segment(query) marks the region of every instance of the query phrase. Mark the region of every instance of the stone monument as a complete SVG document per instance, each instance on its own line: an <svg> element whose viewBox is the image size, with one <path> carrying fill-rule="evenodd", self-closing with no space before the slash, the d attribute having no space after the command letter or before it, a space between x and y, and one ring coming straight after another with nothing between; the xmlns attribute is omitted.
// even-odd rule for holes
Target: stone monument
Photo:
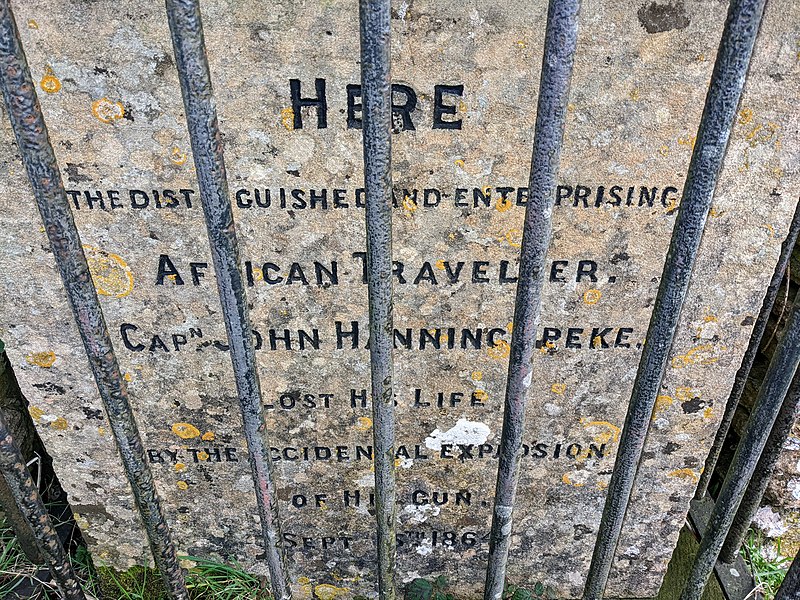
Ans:
<svg viewBox="0 0 800 600"><path fill-rule="evenodd" d="M276 471L285 544L298 597L374 596L373 456L370 411L357 5L329 0L320 3L205 0L202 6ZM485 565L546 10L543 0L403 0L394 6L393 35L395 212L394 217L399 582L444 573L464 598L481 590ZM233 560L254 572L265 572L243 434L163 4L128 0L29 0L14 8L73 209L179 553ZM542 581L564 598L581 595L637 365L681 193L727 7L718 1L624 2L584 2L562 160L515 519L508 580L522 585ZM632 499L608 591L611 597L647 597L657 592L798 198L798 3L778 0L769 3ZM34 418L96 560L120 568L150 560L142 530L5 115L0 120L0 282L4 288L0 330Z"/></svg>

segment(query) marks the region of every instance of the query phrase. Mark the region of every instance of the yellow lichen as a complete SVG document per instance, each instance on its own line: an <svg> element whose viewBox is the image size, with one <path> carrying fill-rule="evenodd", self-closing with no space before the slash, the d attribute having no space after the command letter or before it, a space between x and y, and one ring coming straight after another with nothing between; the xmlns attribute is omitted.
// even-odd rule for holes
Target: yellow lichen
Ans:
<svg viewBox="0 0 800 600"><path fill-rule="evenodd" d="M171 429L174 434L183 439L189 439L194 438L200 436L200 431L196 427L191 424L187 423L179 422L172 425Z"/></svg>
<svg viewBox="0 0 800 600"><path fill-rule="evenodd" d="M68 422L62 417L58 417L56 420L50 423L50 427L55 430L64 431L68 429Z"/></svg>
<svg viewBox="0 0 800 600"><path fill-rule="evenodd" d="M26 357L27 363L43 368L50 368L56 360L56 355L51 351L44 351L40 352L29 353Z"/></svg>
<svg viewBox="0 0 800 600"><path fill-rule="evenodd" d="M92 113L97 119L104 123L112 123L115 121L123 118L125 113L123 104L118 101L112 101L104 97L93 102L91 107Z"/></svg>
<svg viewBox="0 0 800 600"><path fill-rule="evenodd" d="M134 278L125 260L120 256L89 245L84 245L83 247L94 285L100 295L122 298L130 294L134 285Z"/></svg>

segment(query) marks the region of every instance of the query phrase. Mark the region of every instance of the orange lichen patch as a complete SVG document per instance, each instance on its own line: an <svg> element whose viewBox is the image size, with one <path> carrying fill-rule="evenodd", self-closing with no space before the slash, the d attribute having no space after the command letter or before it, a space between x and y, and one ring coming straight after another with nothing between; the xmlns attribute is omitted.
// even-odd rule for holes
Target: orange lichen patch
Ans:
<svg viewBox="0 0 800 600"><path fill-rule="evenodd" d="M666 157L668 156L669 152L669 147L666 145L661 145L658 151L661 156Z"/></svg>
<svg viewBox="0 0 800 600"><path fill-rule="evenodd" d="M663 211L666 213L670 213L677 209L678 205L678 201L674 198L671 197L667 199L667 204L664 208Z"/></svg>
<svg viewBox="0 0 800 600"><path fill-rule="evenodd" d="M671 363L673 368L678 369L691 365L695 365L706 366L717 362L718 358L713 356L714 348L711 344L701 344L691 349L685 354L673 357Z"/></svg>
<svg viewBox="0 0 800 600"><path fill-rule="evenodd" d="M38 23L33 19L29 19L27 22L27 25L29 29L33 29L34 30L39 29Z"/></svg>
<svg viewBox="0 0 800 600"><path fill-rule="evenodd" d="M704 409L703 413L703 417L706 419L710 419L713 413L713 411L712 407L708 407Z"/></svg>
<svg viewBox="0 0 800 600"><path fill-rule="evenodd" d="M671 406L673 403L673 397L666 395L659 395L656 400L654 412L657 414Z"/></svg>
<svg viewBox="0 0 800 600"><path fill-rule="evenodd" d="M722 216L726 213L726 211L717 209L717 208L712 206L709 213L712 218L718 218Z"/></svg>
<svg viewBox="0 0 800 600"><path fill-rule="evenodd" d="M523 40L517 40L514 45L519 48L522 49L526 48L527 47L527 43Z"/></svg>
<svg viewBox="0 0 800 600"><path fill-rule="evenodd" d="M174 464L174 471L177 473L185 471L187 469L187 465L181 462Z"/></svg>
<svg viewBox="0 0 800 600"><path fill-rule="evenodd" d="M208 453L204 451L200 451L197 455L198 462L199 461L207 461L209 457Z"/></svg>
<svg viewBox="0 0 800 600"><path fill-rule="evenodd" d="M187 482L182 480L180 480L176 482L176 486L181 490L188 490L189 486Z"/></svg>
<svg viewBox="0 0 800 600"><path fill-rule="evenodd" d="M672 471L667 474L668 477L673 477L692 480L694 482L699 482L699 475L692 470L687 468L683 468Z"/></svg>
<svg viewBox="0 0 800 600"><path fill-rule="evenodd" d="M608 482L604 481L598 481L597 484L597 488L600 490L604 490L608 488Z"/></svg>
<svg viewBox="0 0 800 600"><path fill-rule="evenodd" d="M371 428L373 423L371 418L367 417L360 417L356 420L355 429L358 431L363 431L363 432L367 431Z"/></svg>
<svg viewBox="0 0 800 600"><path fill-rule="evenodd" d="M569 485L575 487L582 487L585 485L584 483L574 482L570 479L569 473L564 473L562 476L562 482L567 485Z"/></svg>
<svg viewBox="0 0 800 600"><path fill-rule="evenodd" d="M507 333L511 334L513 332L514 326L513 322L509 322L506 326Z"/></svg>
<svg viewBox="0 0 800 600"><path fill-rule="evenodd" d="M482 402L484 402L488 399L488 395L486 391L484 390L478 389L473 392L474 397L478 400Z"/></svg>
<svg viewBox="0 0 800 600"><path fill-rule="evenodd" d="M487 354L492 358L497 360L501 360L507 358L510 354L510 345L504 340L499 340L494 346L487 349Z"/></svg>
<svg viewBox="0 0 800 600"><path fill-rule="evenodd" d="M186 163L188 157L188 153L181 151L181 149L176 146L172 148L169 159L172 163L180 166Z"/></svg>
<svg viewBox="0 0 800 600"><path fill-rule="evenodd" d="M183 439L191 439L200 436L200 431L194 426L188 423L179 422L172 425L171 429L174 434Z"/></svg>
<svg viewBox="0 0 800 600"><path fill-rule="evenodd" d="M754 114L752 109L747 107L743 107L738 113L737 123L741 125L745 125L749 124L752 120Z"/></svg>
<svg viewBox="0 0 800 600"><path fill-rule="evenodd" d="M56 76L52 68L48 65L45 69L45 73L40 82L40 86L42 90L48 93L56 93L61 90L62 85L60 81Z"/></svg>
<svg viewBox="0 0 800 600"><path fill-rule="evenodd" d="M43 351L41 352L37 352L31 353L26 356L26 359L29 364L43 368L50 368L56 360L56 355L51 351Z"/></svg>
<svg viewBox="0 0 800 600"><path fill-rule="evenodd" d="M678 144L689 148L693 151L696 141L696 136L687 136L678 138Z"/></svg>
<svg viewBox="0 0 800 600"><path fill-rule="evenodd" d="M584 429L591 429L600 430L594 435L593 440L595 443L602 444L612 442L616 443L619 439L620 433L620 428L610 422L604 421L586 421L585 419L581 419Z"/></svg>
<svg viewBox="0 0 800 600"><path fill-rule="evenodd" d="M462 159L457 159L454 161L454 165L462 169L466 168L465 167L465 161Z"/></svg>
<svg viewBox="0 0 800 600"><path fill-rule="evenodd" d="M550 350L555 348L555 344L551 341L549 340L542 344L540 348L540 350L539 348L541 354L546 354Z"/></svg>
<svg viewBox="0 0 800 600"><path fill-rule="evenodd" d="M481 371L473 371L471 375L471 379L474 381L481 381L483 378L483 372Z"/></svg>
<svg viewBox="0 0 800 600"><path fill-rule="evenodd" d="M213 441L215 438L215 434L211 431L206 431L200 438L204 441Z"/></svg>
<svg viewBox="0 0 800 600"><path fill-rule="evenodd" d="M562 383L553 383L551 386L551 392L560 395L564 395L566 390L566 384Z"/></svg>
<svg viewBox="0 0 800 600"><path fill-rule="evenodd" d="M130 382L132 381L132 377L131 374L126 372L123 376L123 378L126 382Z"/></svg>
<svg viewBox="0 0 800 600"><path fill-rule="evenodd" d="M99 120L104 123L111 123L124 117L124 106L119 101L112 101L104 97L92 103L92 114Z"/></svg>
<svg viewBox="0 0 800 600"><path fill-rule="evenodd" d="M41 417L45 414L43 410L39 408L34 406L30 406L28 410L30 415L34 421L38 422Z"/></svg>
<svg viewBox="0 0 800 600"><path fill-rule="evenodd" d="M500 212L504 212L512 208L513 204L510 198L506 197L501 197L499 201L495 205L496 210Z"/></svg>
<svg viewBox="0 0 800 600"><path fill-rule="evenodd" d="M583 302L589 305L593 305L598 303L602 296L602 292L597 289L588 289L583 295Z"/></svg>
<svg viewBox="0 0 800 600"><path fill-rule="evenodd" d="M131 293L134 283L133 275L126 262L120 256L92 246L84 245L84 250L93 282L99 294L119 298L125 297Z"/></svg>
<svg viewBox="0 0 800 600"><path fill-rule="evenodd" d="M677 387L676 390L676 396L678 400L682 402L696 398L701 396L701 393L689 387Z"/></svg>
<svg viewBox="0 0 800 600"><path fill-rule="evenodd" d="M771 142L775 143L779 142L778 135L780 128L776 123L768 122L765 124L756 124L745 136L751 147L752 147Z"/></svg>
<svg viewBox="0 0 800 600"><path fill-rule="evenodd" d="M440 259L440 260L435 261L435 267L440 270L444 270L445 269L445 265L444 260Z"/></svg>
<svg viewBox="0 0 800 600"><path fill-rule="evenodd" d="M314 595L319 600L333 600L338 597L350 597L350 590L347 588L337 587L330 584L321 584L314 587Z"/></svg>
<svg viewBox="0 0 800 600"><path fill-rule="evenodd" d="M280 120L282 124L286 130L291 131L294 129L294 111L292 107L288 107L281 110L280 116Z"/></svg>
<svg viewBox="0 0 800 600"><path fill-rule="evenodd" d="M69 426L67 420L62 417L58 417L56 420L50 423L51 428L56 430L63 431L67 430Z"/></svg>
<svg viewBox="0 0 800 600"><path fill-rule="evenodd" d="M638 88L634 88L629 94L630 99L633 101L638 101L640 97L640 92Z"/></svg>
<svg viewBox="0 0 800 600"><path fill-rule="evenodd" d="M504 237L506 242L511 246L516 248L520 248L522 243L522 231L518 229L510 229L505 233Z"/></svg>
<svg viewBox="0 0 800 600"><path fill-rule="evenodd" d="M99 434L102 438L103 437L106 435L106 431L105 428L101 427L98 427L97 432L98 430L98 436Z"/></svg>
<svg viewBox="0 0 800 600"><path fill-rule="evenodd" d="M770 238L775 238L776 234L774 227L770 224L768 223L764 223L759 226L765 229L766 229L770 236Z"/></svg>
<svg viewBox="0 0 800 600"><path fill-rule="evenodd" d="M413 213L417 210L418 206L414 198L408 194L404 194L404 197L402 203L404 209L409 213Z"/></svg>

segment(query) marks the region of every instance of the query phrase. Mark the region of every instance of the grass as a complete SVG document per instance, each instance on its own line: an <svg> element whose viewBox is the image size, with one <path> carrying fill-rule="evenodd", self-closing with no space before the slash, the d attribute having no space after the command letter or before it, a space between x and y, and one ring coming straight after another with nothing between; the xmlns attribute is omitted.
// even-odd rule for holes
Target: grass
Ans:
<svg viewBox="0 0 800 600"><path fill-rule="evenodd" d="M73 567L89 600L96 598L106 600L167 600L167 595L161 579L155 570L142 567L135 567L124 572L119 572L107 567L95 567L85 546L79 546L71 559ZM240 568L197 557L181 556L181 560L191 561L193 565L187 572L186 581L191 600L267 600L270 596L266 578L248 574ZM28 560L19 545L13 530L0 515L0 598L8 598L15 590L31 600L56 600L60 597L54 584L38 578L40 567Z"/></svg>
<svg viewBox="0 0 800 600"><path fill-rule="evenodd" d="M785 576L792 559L781 555L781 542L778 538L774 545L767 541L761 533L751 530L743 546L741 551L752 572L757 587L764 596L765 600L773 600Z"/></svg>

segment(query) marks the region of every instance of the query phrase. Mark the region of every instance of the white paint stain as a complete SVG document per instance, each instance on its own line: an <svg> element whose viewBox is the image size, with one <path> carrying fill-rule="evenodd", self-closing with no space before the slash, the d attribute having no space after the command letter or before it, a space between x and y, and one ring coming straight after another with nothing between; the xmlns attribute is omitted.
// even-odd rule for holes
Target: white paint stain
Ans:
<svg viewBox="0 0 800 600"><path fill-rule="evenodd" d="M473 422L462 418L450 429L446 431L442 431L437 428L425 439L425 446L432 450L441 451L442 444L473 444L473 445L485 443L491 433L490 429L485 423L479 422Z"/></svg>

